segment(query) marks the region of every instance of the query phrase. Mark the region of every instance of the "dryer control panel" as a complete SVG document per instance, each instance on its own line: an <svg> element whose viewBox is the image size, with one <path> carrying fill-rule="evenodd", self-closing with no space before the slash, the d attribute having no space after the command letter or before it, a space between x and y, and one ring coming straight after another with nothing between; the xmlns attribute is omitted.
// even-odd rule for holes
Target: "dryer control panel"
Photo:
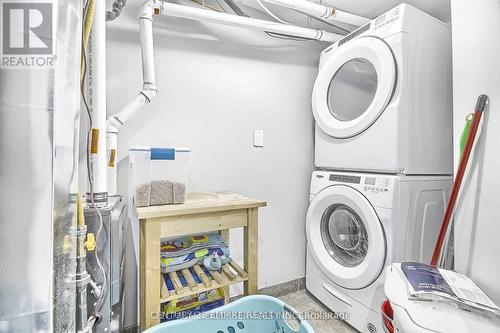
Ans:
<svg viewBox="0 0 500 333"><path fill-rule="evenodd" d="M401 10L400 6L397 7L380 16L374 20L374 28L372 29L376 30L381 28L392 23L393 22L399 19Z"/></svg>
<svg viewBox="0 0 500 333"><path fill-rule="evenodd" d="M390 179L386 177L365 177L363 190L366 191L374 193L387 192L389 191L390 183Z"/></svg>

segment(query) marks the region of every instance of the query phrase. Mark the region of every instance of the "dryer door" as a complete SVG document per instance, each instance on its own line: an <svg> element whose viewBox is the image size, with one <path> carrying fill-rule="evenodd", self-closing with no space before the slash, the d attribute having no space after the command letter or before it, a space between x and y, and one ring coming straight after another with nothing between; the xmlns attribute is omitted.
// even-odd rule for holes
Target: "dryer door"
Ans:
<svg viewBox="0 0 500 333"><path fill-rule="evenodd" d="M358 191L349 186L341 185L335 185L325 189L316 195L310 204L307 215L307 230L308 246L316 262L323 272L334 282L343 288L352 289L361 289L366 287L376 280L383 270L386 256L386 243L385 234L379 219L374 209L366 198Z"/></svg>
<svg viewBox="0 0 500 333"><path fill-rule="evenodd" d="M333 52L320 69L314 86L312 101L314 117L319 127L330 136L337 138L348 138L360 134L372 125L382 113L390 101L396 86L397 76L397 67L392 51L386 42L381 39L367 36L354 39L329 52Z"/></svg>

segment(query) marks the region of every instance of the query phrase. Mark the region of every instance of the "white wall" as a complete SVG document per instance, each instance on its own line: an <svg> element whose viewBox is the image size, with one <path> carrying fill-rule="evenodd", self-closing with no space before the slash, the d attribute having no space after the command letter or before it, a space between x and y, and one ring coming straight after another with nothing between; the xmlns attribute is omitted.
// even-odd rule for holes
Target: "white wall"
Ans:
<svg viewBox="0 0 500 333"><path fill-rule="evenodd" d="M303 277L305 269L305 217L313 155L313 122L310 99L320 53L327 45L314 42L295 42L272 39L261 33L164 17L159 17L154 21L157 75L159 96L123 128L119 140L119 174L123 176L120 188L125 193L124 186L127 149L133 145L190 146L193 150L189 183L191 191L234 191L268 201L268 207L261 210L259 246L259 288ZM113 114L141 89L141 73L137 13L137 3L130 1L121 17L108 25L108 115ZM350 3L340 0L329 3L352 7L345 8L364 15L376 16L402 1L388 0L370 7L371 1ZM241 260L242 233L232 233L231 249L235 258ZM253 129L264 129L266 145L261 149L252 147ZM301 15L288 11L280 13L283 17L306 26L314 23ZM446 0L438 4L427 2L424 9L438 8L438 12L446 20ZM250 4L244 8L255 17L270 18L254 9L255 4L244 0L236 2ZM128 317L129 324L136 319ZM368 6L371 10L363 12Z"/></svg>
<svg viewBox="0 0 500 333"><path fill-rule="evenodd" d="M310 100L320 51L329 45L315 42L292 42L273 39L260 32L254 32L165 17L158 17L154 23L154 39L159 95L139 115L126 124L119 136L119 174L123 175L128 148L135 145L188 146L193 150L190 168L189 191L231 191L266 200L269 206L260 210L259 259L259 288L265 287L302 277L305 273L305 218L313 160L313 120ZM108 24L108 115L114 113L140 90L142 82L137 16L132 2L121 18ZM234 257L241 262L242 232L231 233L231 250ZM264 148L253 148L253 129L264 129Z"/></svg>
<svg viewBox="0 0 500 333"><path fill-rule="evenodd" d="M496 0L452 0L453 51L454 65L454 108L455 158L457 166L459 138L463 128L466 114L472 112L478 95L485 93L490 96L490 108L486 112L481 136L472 165L472 171L465 186L464 194L459 203L456 219L456 237L455 248L457 269L471 275L471 277L500 305L500 288L498 288L498 276L500 275L499 246L500 225L499 220L500 196L498 192L500 185L500 159L499 155L500 143L500 46L498 36L500 29L500 2Z"/></svg>

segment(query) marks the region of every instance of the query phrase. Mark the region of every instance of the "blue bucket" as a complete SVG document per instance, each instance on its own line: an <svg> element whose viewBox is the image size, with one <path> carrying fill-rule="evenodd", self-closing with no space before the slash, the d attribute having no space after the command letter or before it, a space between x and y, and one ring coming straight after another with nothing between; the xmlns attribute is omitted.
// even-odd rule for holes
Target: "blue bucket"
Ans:
<svg viewBox="0 0 500 333"><path fill-rule="evenodd" d="M196 316L169 322L157 325L145 331L144 333L314 333L313 328L305 321L300 319L298 313L282 301L273 297L261 295L248 296L218 308Z"/></svg>

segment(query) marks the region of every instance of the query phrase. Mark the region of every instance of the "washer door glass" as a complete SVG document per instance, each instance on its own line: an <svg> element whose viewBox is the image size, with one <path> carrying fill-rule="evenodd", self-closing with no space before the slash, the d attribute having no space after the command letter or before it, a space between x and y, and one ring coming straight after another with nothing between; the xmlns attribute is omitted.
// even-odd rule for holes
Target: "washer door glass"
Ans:
<svg viewBox="0 0 500 333"><path fill-rule="evenodd" d="M350 267L354 267L360 264L366 257L368 250L368 236L366 228L361 218L349 207L345 205L332 205L323 214L321 222L321 235L323 243L331 257L337 262L343 266Z"/></svg>
<svg viewBox="0 0 500 333"><path fill-rule="evenodd" d="M328 104L331 114L337 119L341 121L351 121L360 117L368 108L371 105L376 93L378 80L377 73L374 66L369 60L361 58L357 58L348 61L336 72L330 83L328 90Z"/></svg>
<svg viewBox="0 0 500 333"><path fill-rule="evenodd" d="M357 190L349 186L339 184L327 187L316 194L310 203L306 219L307 249L316 267L330 280L343 288L356 290L364 288L372 283L379 277L383 270L386 259L386 241L384 229L375 209L364 195Z"/></svg>

